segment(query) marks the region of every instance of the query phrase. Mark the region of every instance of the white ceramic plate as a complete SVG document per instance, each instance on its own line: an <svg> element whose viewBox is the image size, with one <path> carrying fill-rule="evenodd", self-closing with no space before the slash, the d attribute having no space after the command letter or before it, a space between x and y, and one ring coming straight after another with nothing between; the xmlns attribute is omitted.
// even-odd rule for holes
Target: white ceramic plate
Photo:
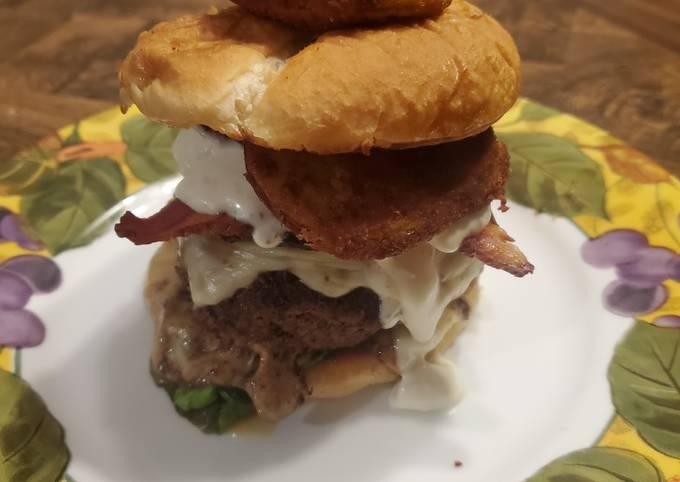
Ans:
<svg viewBox="0 0 680 482"><path fill-rule="evenodd" d="M121 206L144 216L154 213L172 194L173 181L153 185L125 199L148 182L173 172L169 146L175 134L134 114L126 118L113 109L66 128L42 147L0 166L0 192L15 193L0 197L0 275L23 284L12 270L27 257L53 274L61 268L62 284L53 275L49 284L7 309L7 299L0 296L0 346L24 334L22 351L0 347L0 367L17 373L32 386L64 428L71 458L65 479L79 482L336 481L521 481L549 463L531 482L573 479L576 473L588 482L600 482L603 473L636 482L680 481L680 428L675 407L680 407L680 272L680 182L643 155L591 125L524 99L495 127L513 155L513 174L508 185L511 209L497 218L535 265L537 272L520 280L487 267L481 278L482 298L469 327L446 355L460 366L467 389L462 403L449 413L398 412L388 409L386 388L374 388L343 400L309 403L270 430L243 430L234 435L205 435L177 414L165 392L155 386L148 372L152 325L142 302L142 284L154 246L135 246L110 232L80 248L89 225L98 215L110 220ZM593 243L612 243L614 254L628 262L655 257L640 274L621 273L621 260L603 265L604 250L589 262L608 269L596 269L582 260L580 250L590 237ZM28 415L15 412L4 418L0 402L0 440L18 426L30 440ZM53 474L60 474L68 457L58 436L44 457L53 457ZM0 394L23 385L5 373L0 380ZM622 346L614 348L632 326ZM42 341L42 322L48 330Z"/></svg>
<svg viewBox="0 0 680 482"><path fill-rule="evenodd" d="M496 479L501 467L504 480L523 480L553 458L593 443L613 411L605 374L615 344L627 326L601 308L600 294L609 279L581 262L578 248L585 238L569 223L514 205L500 220L537 267L535 275L519 280L503 272L486 268L481 278L482 298L470 326L446 355L460 365L466 384L466 397L451 413L426 414L389 410L385 389L375 388L345 400L310 403L269 432L242 433L231 436L206 436L176 414L167 395L153 384L147 368L153 325L145 311L141 293L146 267L156 246L137 247L111 233L86 246L57 257L65 279L58 296L37 298L32 306L53 329L43 345L22 355L22 372L66 428L72 457L69 473L76 481L254 481L323 480L327 482L354 480L389 481L487 481ZM150 215L166 201L169 189L159 186L146 189L133 198L131 209L139 215Z"/></svg>

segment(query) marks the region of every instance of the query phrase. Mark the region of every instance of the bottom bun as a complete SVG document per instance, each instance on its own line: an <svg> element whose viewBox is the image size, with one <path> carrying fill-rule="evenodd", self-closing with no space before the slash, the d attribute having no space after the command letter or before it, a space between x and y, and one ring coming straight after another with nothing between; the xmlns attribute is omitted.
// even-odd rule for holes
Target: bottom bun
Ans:
<svg viewBox="0 0 680 482"><path fill-rule="evenodd" d="M362 389L374 385L395 382L400 378L400 372L397 363L387 361L396 358L372 349L365 349L359 347L332 353L317 364L308 369L305 374L306 383L310 391L310 399L328 399L344 397ZM476 278L462 296L450 304L442 318L446 318L451 326L437 346L427 356L428 360L431 356L446 351L454 342L457 337L466 327L471 311L477 304L479 289Z"/></svg>
<svg viewBox="0 0 680 482"><path fill-rule="evenodd" d="M311 399L327 399L344 397L369 386L393 382L399 379L400 375L391 344L384 347L383 351L374 347L359 346L351 349L342 349L331 353L319 362L305 370L304 377ZM178 247L175 239L163 243L153 256L149 266L144 292L144 297L148 311L155 324L157 337L165 317L192 316L192 311L174 302L179 292L184 288L183 283L176 270ZM479 290L476 278L462 296L450 304L445 314L451 326L438 345L429 353L427 357L444 351L451 346L457 337L466 326L471 311L477 303ZM152 360L158 354L152 352Z"/></svg>

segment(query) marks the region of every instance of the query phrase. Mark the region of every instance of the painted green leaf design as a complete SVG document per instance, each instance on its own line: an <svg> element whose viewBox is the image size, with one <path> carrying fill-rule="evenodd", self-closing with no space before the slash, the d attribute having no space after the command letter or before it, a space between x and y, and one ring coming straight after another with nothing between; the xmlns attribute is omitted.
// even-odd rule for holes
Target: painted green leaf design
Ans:
<svg viewBox="0 0 680 482"><path fill-rule="evenodd" d="M0 480L7 482L38 482L59 480L64 471L69 459L69 453L65 443L63 430L57 421L48 411L43 401L23 380L8 372L0 369L0 385L2 392L0 399Z"/></svg>
<svg viewBox="0 0 680 482"><path fill-rule="evenodd" d="M622 449L605 447L593 447L573 452L553 461L527 480L526 482L663 482L662 475L652 462L643 456L634 452Z"/></svg>
<svg viewBox="0 0 680 482"><path fill-rule="evenodd" d="M62 162L55 176L41 183L40 188L32 195L23 197L21 201L21 213L37 237L53 254L85 244L87 239L82 237L85 230L91 223L124 197L126 184L125 179L117 163L109 158L97 158L89 160Z"/></svg>
<svg viewBox="0 0 680 482"><path fill-rule="evenodd" d="M63 146L70 146L80 144L84 141L83 140L80 134L80 123L76 122L73 126L72 130L66 138L64 138L62 142Z"/></svg>
<svg viewBox="0 0 680 482"><path fill-rule="evenodd" d="M511 153L512 171L506 190L511 199L542 212L568 217L585 214L606 218L605 201L606 188L599 166L582 152L576 145L562 138L544 133L498 133L499 137L506 143Z"/></svg>
<svg viewBox="0 0 680 482"><path fill-rule="evenodd" d="M54 152L48 149L40 147L36 147L29 150L19 153L7 160L0 160L0 195L7 194L12 195L29 193L36 184L45 178L53 174L57 166L57 161L53 158Z"/></svg>
<svg viewBox="0 0 680 482"><path fill-rule="evenodd" d="M635 427L642 438L659 451L674 457L680 457L680 329L662 328L638 321L618 346L610 366L608 375L612 391L614 404L619 414Z"/></svg>
<svg viewBox="0 0 680 482"><path fill-rule="evenodd" d="M523 107L520 113L520 119L526 121L532 121L536 122L545 120L549 118L554 117L560 114L559 111L535 102L527 102Z"/></svg>
<svg viewBox="0 0 680 482"><path fill-rule="evenodd" d="M142 116L136 116L125 121L121 126L121 136L127 147L125 159L133 174L144 182L153 182L174 174L176 170L176 164L171 151L172 144L177 134L177 130L152 121Z"/></svg>

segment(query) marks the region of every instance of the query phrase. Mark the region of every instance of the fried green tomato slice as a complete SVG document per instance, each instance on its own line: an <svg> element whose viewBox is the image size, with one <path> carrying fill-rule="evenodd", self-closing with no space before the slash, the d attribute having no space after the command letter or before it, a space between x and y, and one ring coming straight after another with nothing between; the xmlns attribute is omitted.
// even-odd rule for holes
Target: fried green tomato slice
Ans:
<svg viewBox="0 0 680 482"><path fill-rule="evenodd" d="M461 141L403 150L374 150L368 155L357 153L330 155L319 155L303 152L270 150L246 142L245 147L246 176L260 198L280 221L297 237L305 241L314 249L327 252L343 259L379 259L396 255L420 242L428 240L466 215L482 209L494 199L504 199L504 188L509 172L509 157L506 149L490 129L474 137Z"/></svg>

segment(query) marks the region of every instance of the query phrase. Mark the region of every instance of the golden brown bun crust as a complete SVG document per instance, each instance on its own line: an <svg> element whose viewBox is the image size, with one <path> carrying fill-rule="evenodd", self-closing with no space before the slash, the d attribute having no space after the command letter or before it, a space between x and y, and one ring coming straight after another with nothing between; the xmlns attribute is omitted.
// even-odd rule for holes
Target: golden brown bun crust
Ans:
<svg viewBox="0 0 680 482"><path fill-rule="evenodd" d="M252 13L297 26L317 30L326 30L360 24L401 19L423 18L435 16L450 4L451 0L338 0L331 1L324 0L233 0L233 2Z"/></svg>
<svg viewBox="0 0 680 482"><path fill-rule="evenodd" d="M321 399L340 398L351 394L369 386L393 382L399 379L400 375L397 368L387 363L375 353L359 349L353 349L340 352L329 356L310 368L305 374L306 383L310 390L310 399ZM447 350L467 325L469 313L477 304L479 288L476 279L461 298L465 303L452 303L447 310L447 315L456 320L437 346L430 354L441 353Z"/></svg>
<svg viewBox="0 0 680 482"><path fill-rule="evenodd" d="M304 46L306 39L291 29L276 22L255 17L234 6L218 12L214 11L203 15L183 16L172 21L159 23L149 31L141 33L134 48L125 59L119 71L121 105L124 110L134 103L150 118L175 126L207 125L234 138L240 138L240 118L250 106L241 100L249 95L249 78L258 68L264 82L273 71L275 58L287 58Z"/></svg>
<svg viewBox="0 0 680 482"><path fill-rule="evenodd" d="M140 35L136 46L124 61L120 73L122 107L136 104L149 117L176 126L205 125L230 137L274 149L305 150L321 154L366 151L373 147L401 148L461 139L484 131L513 105L519 92L519 56L511 37L496 21L463 0L455 0L438 18L374 28L331 31L311 40L308 33L248 14L237 6L207 15L185 17L161 24Z"/></svg>
<svg viewBox="0 0 680 482"><path fill-rule="evenodd" d="M342 351L323 360L309 369L305 374L305 379L312 398L338 398L372 385L391 382L399 378L398 369L385 361L375 352L356 349ZM171 302L183 286L175 268L177 257L177 242L173 240L163 243L154 255L150 263L144 290L144 297L148 311L158 330L165 316L173 316L178 314L169 311L177 306ZM478 288L475 280L462 297L467 305L467 309L463 304L454 302L449 307L450 315L461 321L452 325L451 330L434 351L442 351L449 347L457 335L465 326L464 321L468 318L469 312L476 304ZM156 358L160 355L154 352L151 357Z"/></svg>

